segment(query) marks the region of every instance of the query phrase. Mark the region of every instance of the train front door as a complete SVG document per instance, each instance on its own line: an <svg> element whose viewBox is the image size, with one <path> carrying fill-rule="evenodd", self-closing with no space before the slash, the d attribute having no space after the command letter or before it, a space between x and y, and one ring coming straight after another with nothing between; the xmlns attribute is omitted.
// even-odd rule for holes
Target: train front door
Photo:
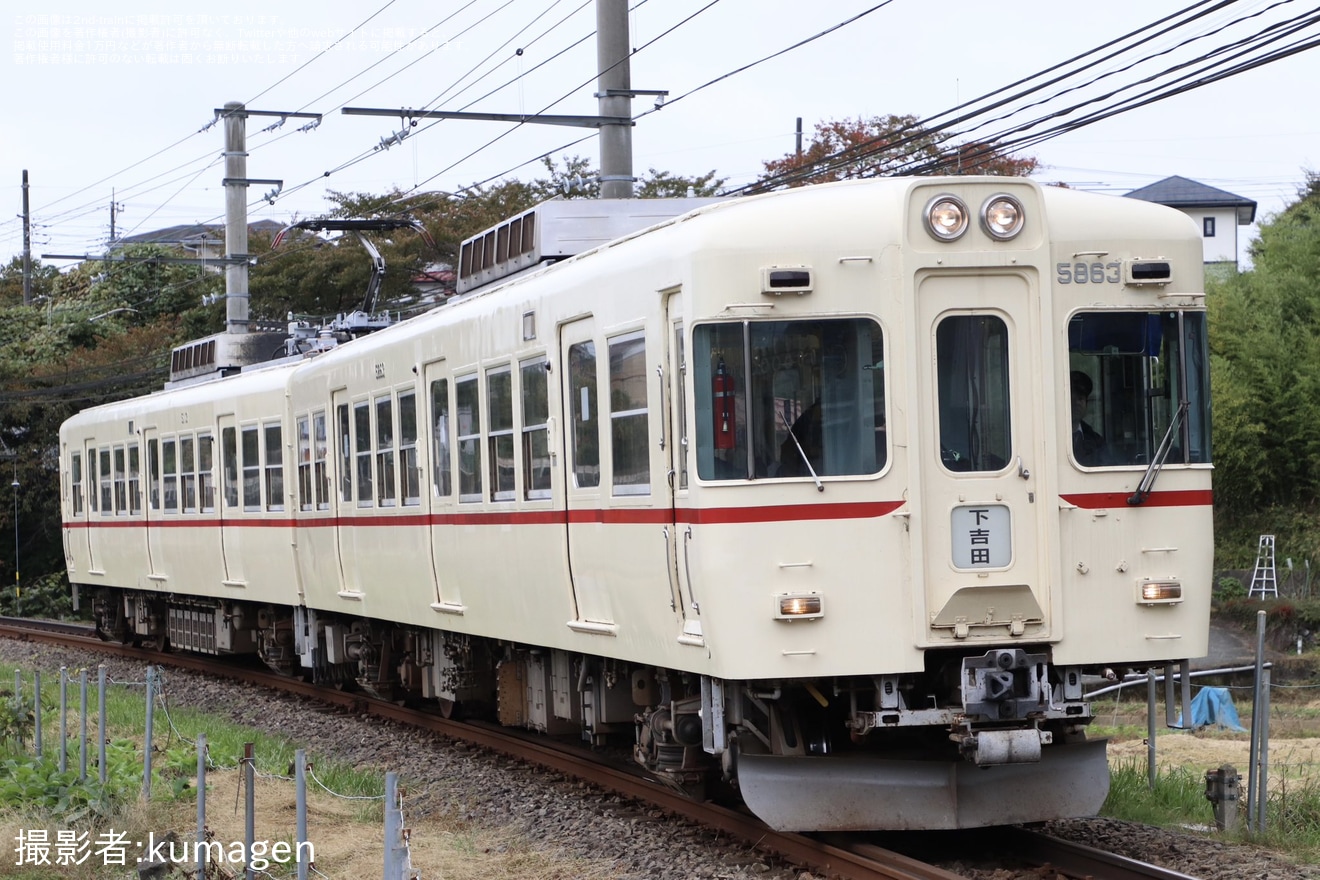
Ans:
<svg viewBox="0 0 1320 880"><path fill-rule="evenodd" d="M922 400L931 402L921 410L919 510L925 613L919 615L923 644L974 642L988 638L1029 640L1049 636L1049 521L1038 485L1044 469L1041 438L1043 406L1041 340L1050 338L1041 328L1039 298L1033 279L1018 273L960 275L942 272L918 276L916 295L920 332L918 381Z"/></svg>
<svg viewBox="0 0 1320 880"><path fill-rule="evenodd" d="M613 619L606 578L610 570L609 559L600 557L604 547L604 500L601 468L602 428L601 405L606 398L600 392L602 365L598 360L594 321L587 317L560 327L562 421L564 428L566 475L566 503L565 518L569 568L576 619L569 626L587 631L602 627L612 627Z"/></svg>
<svg viewBox="0 0 1320 880"><path fill-rule="evenodd" d="M246 587L243 563L243 533L241 515L252 488L246 478L241 456L246 455L255 462L255 450L242 448L245 437L249 446L256 437L254 425L241 435L234 413L218 416L220 439L221 497L218 504L222 556L225 569L222 582L225 586Z"/></svg>

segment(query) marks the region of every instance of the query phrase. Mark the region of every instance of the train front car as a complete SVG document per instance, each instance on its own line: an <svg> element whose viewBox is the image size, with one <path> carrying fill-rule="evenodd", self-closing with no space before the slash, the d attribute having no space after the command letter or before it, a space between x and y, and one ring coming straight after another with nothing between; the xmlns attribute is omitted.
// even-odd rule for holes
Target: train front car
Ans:
<svg viewBox="0 0 1320 880"><path fill-rule="evenodd" d="M660 734L638 749L643 762L663 769L664 743L694 739L698 707L703 751L720 759L749 807L774 828L801 830L960 828L1092 815L1109 791L1105 744L1084 736L1093 711L1083 695L1087 677L1177 662L1206 653L1211 572L1211 511L1207 361L1200 239L1194 224L1177 212L1147 203L1045 188L1015 178L956 178L843 184L729 206L728 224L703 230L689 298L692 391L691 472L676 473L681 523L676 576L712 653L700 700L664 708L649 719Z"/></svg>

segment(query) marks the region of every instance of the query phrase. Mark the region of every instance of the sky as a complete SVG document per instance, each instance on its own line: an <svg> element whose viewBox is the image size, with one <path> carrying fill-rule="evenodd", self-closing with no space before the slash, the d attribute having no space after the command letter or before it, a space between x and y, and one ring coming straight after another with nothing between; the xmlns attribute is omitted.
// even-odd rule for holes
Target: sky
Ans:
<svg viewBox="0 0 1320 880"><path fill-rule="evenodd" d="M48 0L42 12L7 12L7 119L0 131L0 195L9 211L0 222L0 260L22 253L22 171L28 170L33 254L102 254L109 241L113 204L117 235L134 235L181 223L223 223L223 124L214 124L216 108L237 100L253 111L321 113L320 126L300 132L307 119L248 119L248 178L284 181L250 188L250 219L288 222L326 213L326 192L453 191L484 181L542 176L538 156L582 155L598 163L599 140L587 129L491 122L421 120L387 150L380 144L405 126L400 118L343 115L341 107L420 108L508 113L596 114L595 0L287 0L184 7L165 1ZM634 172L655 168L686 176L716 171L733 188L755 180L764 162L793 151L797 117L809 133L819 120L898 114L932 120L965 102L1020 90L1009 86L1175 13L1213 10L1209 2L1016 0L995 4L965 0L829 0L631 0L632 87L669 92L664 108L638 117L633 133ZM1320 51L1310 49L1023 148L1042 163L1036 179L1117 195L1176 174L1258 201L1261 220L1288 205L1309 169L1320 170L1320 118L1312 102L1320 77ZM1133 83L1174 67L1191 80L1218 48L1306 14L1317 19L1314 5L1287 0L1233 2L1172 33L1116 44L1126 52L957 127L968 136L999 132L1046 111L1071 122L1070 103L1127 87L1105 104L1142 90ZM1320 39L1320 23L1307 23L1270 47L1302 46ZM653 108L655 98L634 99L634 117ZM1240 227L1241 253L1256 230ZM1014 108L1023 112L1001 121L985 121Z"/></svg>

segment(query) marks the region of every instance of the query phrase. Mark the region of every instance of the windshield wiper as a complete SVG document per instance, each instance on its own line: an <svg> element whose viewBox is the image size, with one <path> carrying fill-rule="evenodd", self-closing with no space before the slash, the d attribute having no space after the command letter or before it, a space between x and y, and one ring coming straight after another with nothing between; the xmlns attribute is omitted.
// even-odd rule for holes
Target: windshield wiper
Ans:
<svg viewBox="0 0 1320 880"><path fill-rule="evenodd" d="M1142 505L1151 492L1156 479L1172 448L1172 442L1175 432L1181 424L1189 407L1189 403L1185 398L1180 403L1162 440L1136 491L1127 500L1127 504L1131 506Z"/></svg>
<svg viewBox="0 0 1320 880"><path fill-rule="evenodd" d="M798 440L791 427L787 422L782 410L776 409L777 412L788 433L801 457L802 460L814 481L818 491L823 492L824 488L822 482L817 475L808 458L802 446Z"/></svg>

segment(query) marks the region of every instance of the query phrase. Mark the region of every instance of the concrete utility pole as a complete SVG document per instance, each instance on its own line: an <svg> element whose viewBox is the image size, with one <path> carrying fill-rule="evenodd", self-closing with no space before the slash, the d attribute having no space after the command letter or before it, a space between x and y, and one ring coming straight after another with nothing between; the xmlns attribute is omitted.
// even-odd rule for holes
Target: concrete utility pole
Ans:
<svg viewBox="0 0 1320 880"><path fill-rule="evenodd" d="M28 172L25 168L22 172L23 242L23 302L25 306L31 305L32 299L32 282L30 236L30 220Z"/></svg>
<svg viewBox="0 0 1320 880"><path fill-rule="evenodd" d="M321 120L320 114L296 112L248 110L242 102L230 102L214 112L225 121L225 175L222 181L225 188L226 246L226 278L227 332L231 334L246 334L249 329L248 251L247 188L250 184L274 185L277 193L284 181L275 179L251 179L246 177L246 118L253 115Z"/></svg>
<svg viewBox="0 0 1320 880"><path fill-rule="evenodd" d="M631 130L634 124L631 115L631 98L641 95L655 96L658 106L669 93L663 90L641 90L631 88L629 34L626 0L597 0L598 46L598 104L600 116L458 112L448 111L344 107L341 112L346 115L398 117L405 123L400 132L383 139L379 148L387 148L402 141L411 127L410 123L420 119L449 119L515 122L600 128L600 194L602 198L632 198L633 188Z"/></svg>
<svg viewBox="0 0 1320 880"><path fill-rule="evenodd" d="M600 126L600 196L607 199L628 198L633 197L632 145L630 51L626 0L597 0L598 109L601 117L620 117L629 121L622 123L607 123Z"/></svg>

